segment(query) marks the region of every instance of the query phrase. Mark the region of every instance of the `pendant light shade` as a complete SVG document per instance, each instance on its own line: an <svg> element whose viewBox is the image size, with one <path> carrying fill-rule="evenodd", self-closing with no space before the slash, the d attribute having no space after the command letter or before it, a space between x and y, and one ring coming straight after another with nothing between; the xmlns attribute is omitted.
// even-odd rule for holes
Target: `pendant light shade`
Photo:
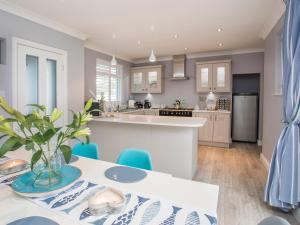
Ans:
<svg viewBox="0 0 300 225"><path fill-rule="evenodd" d="M117 61L115 57L116 56L113 56L111 62L111 66L116 66L117 65Z"/></svg>
<svg viewBox="0 0 300 225"><path fill-rule="evenodd" d="M150 62L155 62L156 60L156 55L155 57L154 52L152 48L151 53L149 59Z"/></svg>

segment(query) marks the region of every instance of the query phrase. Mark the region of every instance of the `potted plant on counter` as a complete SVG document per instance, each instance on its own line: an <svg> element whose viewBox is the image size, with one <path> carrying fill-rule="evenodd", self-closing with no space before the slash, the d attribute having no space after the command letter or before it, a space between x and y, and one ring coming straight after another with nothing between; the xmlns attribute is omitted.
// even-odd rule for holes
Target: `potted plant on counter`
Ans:
<svg viewBox="0 0 300 225"><path fill-rule="evenodd" d="M82 126L85 126L92 118L88 111L92 104L92 98L87 102L84 108L81 112L73 113L72 122L65 127L55 126L63 114L62 111L55 108L50 115L47 115L47 111L45 106L34 104L28 106L35 108L31 113L25 115L13 108L0 96L0 107L7 113L8 117L6 118L0 115L0 139L5 140L0 148L0 157L4 156L9 151L14 151L22 147L32 152L31 163L31 171L35 174L34 183L35 185L48 187L59 182L61 178L60 173L62 165L62 156L67 164L69 163L72 153L71 147L68 145L68 141L73 139L81 141L80 138L84 138L88 143L89 141L90 129Z"/></svg>

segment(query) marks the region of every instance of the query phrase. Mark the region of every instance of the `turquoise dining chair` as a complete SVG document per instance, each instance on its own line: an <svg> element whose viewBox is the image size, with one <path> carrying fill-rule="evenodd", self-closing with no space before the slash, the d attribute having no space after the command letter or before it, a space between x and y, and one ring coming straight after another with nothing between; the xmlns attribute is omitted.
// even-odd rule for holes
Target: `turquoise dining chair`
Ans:
<svg viewBox="0 0 300 225"><path fill-rule="evenodd" d="M96 143L92 143L86 144L79 143L75 145L72 150L72 154L79 156L80 156L93 159L99 159L98 146Z"/></svg>
<svg viewBox="0 0 300 225"><path fill-rule="evenodd" d="M152 170L153 166L152 167L152 162L151 158L150 153L144 150L140 149L124 149L119 156L116 163L122 165L138 168L148 170Z"/></svg>

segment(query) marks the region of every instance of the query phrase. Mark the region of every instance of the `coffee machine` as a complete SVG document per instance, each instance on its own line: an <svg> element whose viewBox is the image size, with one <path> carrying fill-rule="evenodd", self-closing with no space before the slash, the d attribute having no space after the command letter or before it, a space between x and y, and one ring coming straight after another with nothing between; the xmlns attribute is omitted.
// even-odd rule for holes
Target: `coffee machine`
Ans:
<svg viewBox="0 0 300 225"><path fill-rule="evenodd" d="M144 101L144 108L147 109L151 108L151 106L152 106L150 101L146 99Z"/></svg>

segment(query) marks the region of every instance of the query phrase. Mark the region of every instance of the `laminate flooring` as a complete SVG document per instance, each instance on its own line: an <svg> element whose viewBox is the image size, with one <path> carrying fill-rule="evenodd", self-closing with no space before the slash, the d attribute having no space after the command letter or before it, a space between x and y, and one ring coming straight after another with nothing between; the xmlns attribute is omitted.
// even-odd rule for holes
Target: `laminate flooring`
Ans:
<svg viewBox="0 0 300 225"><path fill-rule="evenodd" d="M218 214L218 225L256 225L263 219L271 215L276 215L286 219L293 225L299 225L293 215L284 213L274 208L268 206L263 200L264 187L267 177L267 171L260 160L261 149L256 144L240 143L233 143L230 149L213 147L199 146L198 151L198 168L194 180L217 185L220 187L219 193Z"/></svg>

